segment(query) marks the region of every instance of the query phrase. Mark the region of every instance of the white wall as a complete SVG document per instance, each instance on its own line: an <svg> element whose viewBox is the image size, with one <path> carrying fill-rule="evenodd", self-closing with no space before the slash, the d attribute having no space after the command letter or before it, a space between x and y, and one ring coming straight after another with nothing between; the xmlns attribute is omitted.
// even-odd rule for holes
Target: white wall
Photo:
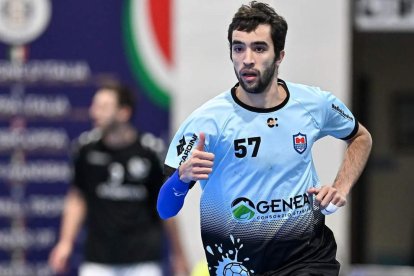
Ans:
<svg viewBox="0 0 414 276"><path fill-rule="evenodd" d="M186 0L175 0L175 42L176 72L175 76L172 127L173 132L188 115L197 107L207 100L234 85L236 80L230 59L227 38L227 29L233 15L240 5L247 1L223 0L198 1ZM349 69L350 65L350 42L349 1L343 0L277 0L264 2L271 4L287 21L289 26L286 45L286 56L280 68L280 78L291 81L315 85L332 92L347 103L349 103L350 85ZM186 243L187 254L192 264L204 257L199 228L199 191L197 187L191 191L179 216L183 239ZM323 184L330 184L334 178L341 159L344 147L342 143L329 138L321 141L313 150L316 164ZM349 259L349 205L328 218L328 225L334 230L339 248L338 257L345 266Z"/></svg>

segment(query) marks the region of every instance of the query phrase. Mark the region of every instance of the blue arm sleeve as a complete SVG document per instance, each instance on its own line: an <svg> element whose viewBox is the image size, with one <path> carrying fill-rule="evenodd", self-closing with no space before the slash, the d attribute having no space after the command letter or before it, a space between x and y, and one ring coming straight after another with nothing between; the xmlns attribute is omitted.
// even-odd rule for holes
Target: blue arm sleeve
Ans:
<svg viewBox="0 0 414 276"><path fill-rule="evenodd" d="M159 216L163 219L167 219L175 215L179 212L183 205L185 197L189 189L189 183L186 183L180 180L177 169L167 180L160 189L157 202L157 209Z"/></svg>

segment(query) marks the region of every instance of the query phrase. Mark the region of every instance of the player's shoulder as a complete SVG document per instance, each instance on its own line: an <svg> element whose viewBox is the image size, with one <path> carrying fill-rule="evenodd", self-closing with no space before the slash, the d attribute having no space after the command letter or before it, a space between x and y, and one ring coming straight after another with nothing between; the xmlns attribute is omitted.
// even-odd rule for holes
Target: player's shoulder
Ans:
<svg viewBox="0 0 414 276"><path fill-rule="evenodd" d="M197 108L188 116L187 121L208 121L212 120L216 121L220 121L227 117L230 112L234 108L234 104L231 99L231 94L230 90L225 90L227 91L222 92L216 96L207 101Z"/></svg>
<svg viewBox="0 0 414 276"><path fill-rule="evenodd" d="M102 136L101 132L97 129L93 129L91 130L85 131L80 134L77 138L72 141L70 148L70 152L72 156L79 156L86 152L91 150L95 148L99 142L101 140Z"/></svg>
<svg viewBox="0 0 414 276"><path fill-rule="evenodd" d="M304 108L310 112L320 112L325 109L325 108L329 103L333 97L332 93L322 90L320 87L302 84L298 83L286 82L286 87L287 85L290 95L290 101L300 104Z"/></svg>
<svg viewBox="0 0 414 276"><path fill-rule="evenodd" d="M149 132L140 132L138 136L137 142L141 148L147 151L154 153L158 156L162 155L165 153L166 147L164 141L160 138L153 134Z"/></svg>
<svg viewBox="0 0 414 276"><path fill-rule="evenodd" d="M232 105L231 97L231 93L230 90L225 90L227 91L222 92L204 103L199 107L196 109L194 113L204 112L208 111L212 111L221 112L231 107Z"/></svg>
<svg viewBox="0 0 414 276"><path fill-rule="evenodd" d="M80 134L77 139L74 140L74 145L78 146L79 148L83 148L92 146L99 142L101 140L102 136L102 134L100 130L96 129L92 129L92 130L85 131Z"/></svg>
<svg viewBox="0 0 414 276"><path fill-rule="evenodd" d="M330 93L322 90L320 87L309 85L298 83L289 82L285 82L291 96L294 99L302 101L302 100L307 101L318 101L322 100L327 97Z"/></svg>

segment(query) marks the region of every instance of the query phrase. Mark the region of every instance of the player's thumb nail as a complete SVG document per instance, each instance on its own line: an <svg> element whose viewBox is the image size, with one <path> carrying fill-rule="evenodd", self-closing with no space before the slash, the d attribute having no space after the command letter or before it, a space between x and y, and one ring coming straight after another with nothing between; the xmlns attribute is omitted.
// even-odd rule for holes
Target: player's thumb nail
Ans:
<svg viewBox="0 0 414 276"><path fill-rule="evenodd" d="M200 151L204 151L205 139L205 134L201 132L199 135L199 141L196 147L196 149Z"/></svg>

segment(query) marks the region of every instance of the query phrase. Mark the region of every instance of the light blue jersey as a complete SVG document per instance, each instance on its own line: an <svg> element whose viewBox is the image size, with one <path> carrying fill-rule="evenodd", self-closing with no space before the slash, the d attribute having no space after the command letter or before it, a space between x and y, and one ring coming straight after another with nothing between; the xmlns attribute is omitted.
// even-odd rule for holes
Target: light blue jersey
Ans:
<svg viewBox="0 0 414 276"><path fill-rule="evenodd" d="M279 80L279 84L284 86L288 96L283 103L273 108L265 109L254 108L244 104L236 98L234 88L215 97L193 112L181 126L172 141L164 164L175 169L190 156L197 143L200 131L206 134L205 151L215 154L213 170L208 179L200 182L202 188L201 203L201 228L204 246L212 275L222 275L230 264L239 264L249 275L271 270L272 266L268 260L273 256L270 250L266 251L267 246L280 242L299 240L312 234L324 224L323 216L313 202L313 197L307 194L309 187L319 187L320 183L313 164L311 150L314 143L319 139L328 135L342 139L351 139L358 129L358 123L347 107L333 95L318 88L286 82Z"/></svg>

